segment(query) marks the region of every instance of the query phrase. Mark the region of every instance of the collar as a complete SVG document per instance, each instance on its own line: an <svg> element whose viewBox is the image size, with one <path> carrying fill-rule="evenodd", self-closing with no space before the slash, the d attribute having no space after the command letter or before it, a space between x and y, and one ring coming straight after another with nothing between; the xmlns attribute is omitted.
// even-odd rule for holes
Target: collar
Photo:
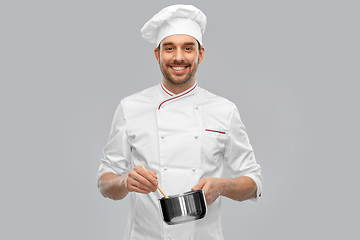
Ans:
<svg viewBox="0 0 360 240"><path fill-rule="evenodd" d="M178 94L175 94L165 88L165 87L161 82L160 86L161 90L161 95L165 97L166 100L164 100L159 104L158 109L159 110L163 104L164 104L167 102L178 99L195 94L197 89L197 82L195 82L193 86L182 92Z"/></svg>
<svg viewBox="0 0 360 240"><path fill-rule="evenodd" d="M167 97L172 97L176 95L176 94L173 93L167 89L166 88L161 81L160 85L163 91L164 92L165 92Z"/></svg>

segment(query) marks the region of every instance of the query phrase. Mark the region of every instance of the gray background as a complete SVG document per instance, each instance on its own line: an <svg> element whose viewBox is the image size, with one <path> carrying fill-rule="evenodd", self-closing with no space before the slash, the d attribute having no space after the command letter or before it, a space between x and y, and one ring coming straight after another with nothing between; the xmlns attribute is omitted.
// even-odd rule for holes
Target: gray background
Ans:
<svg viewBox="0 0 360 240"><path fill-rule="evenodd" d="M262 198L257 203L247 202L239 203L227 199L223 200L223 229L225 239L354 239L358 228L359 202L357 167L359 167L359 95L360 65L359 1L312 0L292 1L230 1L181 1L199 7L208 16L208 27L204 36L206 54L197 76L199 85L236 103L246 126L259 163L263 168L264 189ZM164 7L178 2L172 1L40 0L2 1L0 2L1 158L1 236L6 239L123 239L130 200L114 201L103 198L96 187L96 176L103 148L106 144L114 111L123 97L159 83L161 75L152 52L154 46L141 38L140 29L149 18Z"/></svg>

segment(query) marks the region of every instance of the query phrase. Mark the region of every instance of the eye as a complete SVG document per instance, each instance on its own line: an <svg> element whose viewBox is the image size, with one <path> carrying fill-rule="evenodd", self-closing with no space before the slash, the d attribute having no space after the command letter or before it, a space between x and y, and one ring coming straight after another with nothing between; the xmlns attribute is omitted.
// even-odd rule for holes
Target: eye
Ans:
<svg viewBox="0 0 360 240"><path fill-rule="evenodd" d="M172 51L174 49L171 47L166 47L165 50L168 51Z"/></svg>

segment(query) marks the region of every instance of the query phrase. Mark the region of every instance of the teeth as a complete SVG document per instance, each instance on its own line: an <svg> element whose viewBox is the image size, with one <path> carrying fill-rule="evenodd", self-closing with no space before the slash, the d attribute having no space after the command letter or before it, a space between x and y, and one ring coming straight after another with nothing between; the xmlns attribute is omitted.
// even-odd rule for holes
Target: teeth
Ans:
<svg viewBox="0 0 360 240"><path fill-rule="evenodd" d="M171 67L175 70L181 70L185 69L185 67Z"/></svg>

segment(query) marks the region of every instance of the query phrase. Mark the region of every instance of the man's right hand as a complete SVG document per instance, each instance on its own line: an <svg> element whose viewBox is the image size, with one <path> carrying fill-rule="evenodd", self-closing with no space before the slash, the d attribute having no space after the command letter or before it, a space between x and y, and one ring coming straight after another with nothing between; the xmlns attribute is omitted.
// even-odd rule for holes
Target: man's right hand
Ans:
<svg viewBox="0 0 360 240"><path fill-rule="evenodd" d="M132 171L129 172L126 181L126 187L129 192L136 192L140 193L147 194L151 192L155 192L157 189L158 184L157 177L155 172L150 170L146 170L140 166L135 166Z"/></svg>

